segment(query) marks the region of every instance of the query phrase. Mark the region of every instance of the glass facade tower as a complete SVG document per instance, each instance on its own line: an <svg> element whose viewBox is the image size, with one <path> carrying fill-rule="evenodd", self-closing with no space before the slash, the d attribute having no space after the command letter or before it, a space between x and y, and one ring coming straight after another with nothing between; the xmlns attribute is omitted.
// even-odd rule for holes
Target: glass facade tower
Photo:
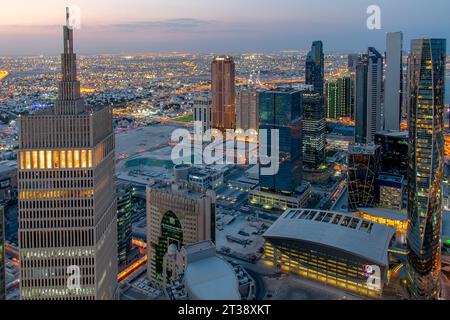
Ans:
<svg viewBox="0 0 450 320"><path fill-rule="evenodd" d="M272 130L279 130L279 135L280 139L279 143L280 155L279 153L280 166L277 174L270 176L260 174L260 186L262 191L267 191L286 194L292 194L300 183L302 172L302 132L303 110L303 100L301 92L296 90L280 90L273 91L265 91L260 93L259 102L259 110L260 120L259 129L267 129L268 144L267 149L270 153L272 141L271 140Z"/></svg>
<svg viewBox="0 0 450 320"><path fill-rule="evenodd" d="M437 299L440 293L441 245L441 233L443 202L444 140L443 134L444 126L445 71L446 63L446 39L420 39L411 41L411 51L409 59L409 146L408 187L408 208L409 226L407 240L410 253L408 257L408 287L413 299Z"/></svg>
<svg viewBox="0 0 450 320"><path fill-rule="evenodd" d="M323 98L319 93L312 91L304 91L303 94L304 116L303 129L303 163L309 167L316 168L325 162L326 128L325 119L326 115Z"/></svg>
<svg viewBox="0 0 450 320"><path fill-rule="evenodd" d="M324 89L324 60L323 45L322 41L314 41L311 50L308 54L306 59L305 74L305 83L308 85L313 85L314 90L320 93L323 97Z"/></svg>

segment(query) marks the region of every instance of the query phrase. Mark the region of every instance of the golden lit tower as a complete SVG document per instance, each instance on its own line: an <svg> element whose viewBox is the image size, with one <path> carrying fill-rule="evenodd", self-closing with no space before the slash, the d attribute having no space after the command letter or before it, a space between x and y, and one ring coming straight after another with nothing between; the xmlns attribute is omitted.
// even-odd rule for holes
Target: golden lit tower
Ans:
<svg viewBox="0 0 450 320"><path fill-rule="evenodd" d="M220 56L214 58L211 68L212 84L212 119L213 123L212 127L221 131L225 131L227 129L235 129L236 114L235 89L235 64L233 58L228 56Z"/></svg>
<svg viewBox="0 0 450 320"><path fill-rule="evenodd" d="M21 280L21 298L27 300L52 299L74 299L78 300L111 299L115 297L117 285L117 249L116 194L114 179L114 138L112 124L112 110L108 107L86 108L80 96L80 83L77 79L76 55L73 50L73 30L67 24L64 28L64 52L62 56L62 79L59 85L59 94L53 108L25 116L20 117L19 164L18 182L19 186L19 237Z"/></svg>

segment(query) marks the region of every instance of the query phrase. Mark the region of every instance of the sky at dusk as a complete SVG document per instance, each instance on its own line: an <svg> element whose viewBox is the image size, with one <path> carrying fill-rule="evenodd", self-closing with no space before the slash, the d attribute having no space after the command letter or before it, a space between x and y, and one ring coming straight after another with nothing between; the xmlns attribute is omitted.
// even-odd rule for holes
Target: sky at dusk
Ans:
<svg viewBox="0 0 450 320"><path fill-rule="evenodd" d="M405 49L409 49L409 41L413 38L433 37L450 39L450 1L446 0L239 0L81 0L74 1L62 0L2 0L0 6L0 55L56 54L62 51L61 26L65 21L65 5L76 5L81 9L82 29L76 31L76 52L87 54L100 53L128 53L181 52L222 53L265 52L287 50L303 50L308 48L313 40L324 40L325 51L359 52L372 45L383 51L385 47L385 33L392 31L404 31ZM380 5L382 30L368 30L366 26L367 15L366 8L373 4Z"/></svg>

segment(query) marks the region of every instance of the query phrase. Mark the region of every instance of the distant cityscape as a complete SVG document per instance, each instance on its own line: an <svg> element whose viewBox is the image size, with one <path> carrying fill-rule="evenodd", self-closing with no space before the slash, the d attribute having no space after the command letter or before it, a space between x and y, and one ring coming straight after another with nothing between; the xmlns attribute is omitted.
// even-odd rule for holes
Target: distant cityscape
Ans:
<svg viewBox="0 0 450 320"><path fill-rule="evenodd" d="M370 47L360 52L334 53L324 41L316 40L305 51L283 51L270 53L208 54L171 53L163 54L110 54L77 56L77 30L71 24L69 7L61 35L63 51L61 56L0 56L0 300L270 300L450 300L450 63L446 39L419 39L406 43L402 32L387 32L385 48ZM220 161L198 163L195 158L208 152ZM175 150L187 142L188 154L175 155ZM189 139L178 140L176 132L188 132Z"/></svg>

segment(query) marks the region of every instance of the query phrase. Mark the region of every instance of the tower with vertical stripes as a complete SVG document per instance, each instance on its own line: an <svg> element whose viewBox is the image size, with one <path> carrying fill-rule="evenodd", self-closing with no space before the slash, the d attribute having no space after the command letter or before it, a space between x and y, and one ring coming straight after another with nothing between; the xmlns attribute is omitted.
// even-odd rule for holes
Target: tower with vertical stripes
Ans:
<svg viewBox="0 0 450 320"><path fill-rule="evenodd" d="M117 243L116 198L114 166L114 139L112 123L112 111L110 107L85 107L80 94L80 83L77 79L77 61L73 46L73 31L68 23L64 28L64 52L61 57L62 63L62 78L59 84L59 95L53 107L40 112L20 117L19 124L19 170L18 174L19 194L19 233L21 293L21 300L106 300L115 298L117 285Z"/></svg>

